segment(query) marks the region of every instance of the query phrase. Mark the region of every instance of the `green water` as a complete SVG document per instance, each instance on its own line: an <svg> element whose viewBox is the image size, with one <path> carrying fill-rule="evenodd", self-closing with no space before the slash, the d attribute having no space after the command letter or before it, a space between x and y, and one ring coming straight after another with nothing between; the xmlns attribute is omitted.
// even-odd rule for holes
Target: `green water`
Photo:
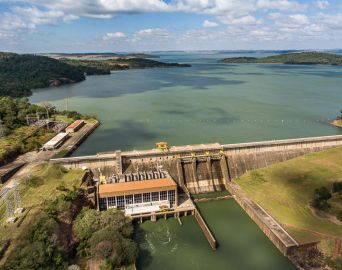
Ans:
<svg viewBox="0 0 342 270"><path fill-rule="evenodd" d="M203 215L219 243L219 247L216 251L212 251L196 221L192 216L182 218L183 226L180 226L176 220L171 218L166 221L163 218L154 223L147 221L141 224L137 229L135 239L139 242L139 246L141 251L137 263L138 269L162 269L166 270L181 269L193 270L197 269L230 270L292 270L296 269L290 262L290 261L279 252L262 232L233 200L220 201L200 203L199 207Z"/></svg>
<svg viewBox="0 0 342 270"><path fill-rule="evenodd" d="M65 98L69 96L69 109L77 110L83 113L97 114L103 124L78 150L75 155L93 154L97 152L119 149L151 149L157 141L167 141L172 145L178 145L215 142L224 143L232 143L263 140L341 134L342 130L327 124L327 119L336 117L341 109L342 99L342 67L271 65L231 65L217 64L216 60L226 55L179 54L161 54L161 60L185 62L193 64L191 68L152 69L121 71L105 76L91 76L81 83L36 91L30 99L34 102L50 101L60 109L64 108Z"/></svg>

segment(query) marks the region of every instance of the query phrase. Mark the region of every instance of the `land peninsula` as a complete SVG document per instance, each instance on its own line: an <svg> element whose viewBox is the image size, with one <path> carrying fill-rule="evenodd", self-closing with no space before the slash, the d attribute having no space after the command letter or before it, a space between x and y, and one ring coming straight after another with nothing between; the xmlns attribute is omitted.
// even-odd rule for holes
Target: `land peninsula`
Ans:
<svg viewBox="0 0 342 270"><path fill-rule="evenodd" d="M336 119L331 122L330 123L335 126L340 127L342 127L342 108L340 111L341 115L336 118Z"/></svg>
<svg viewBox="0 0 342 270"><path fill-rule="evenodd" d="M321 52L300 52L296 53L292 53L282 54L271 56L256 58L258 57L239 57L225 58L218 61L219 63L244 64L282 64L305 65L338 65L338 66L342 65L342 55L333 54L329 53Z"/></svg>
<svg viewBox="0 0 342 270"><path fill-rule="evenodd" d="M136 68L156 68L179 67L189 67L190 65L186 64L170 63L166 63L145 58L138 58L134 55L98 60L85 60L84 58L78 59L67 57L56 59L44 56L27 54L22 55L13 53L0 53L0 96L23 97L32 95L32 89L42 88L52 86L59 86L65 84L76 83L85 80L87 75L105 75L110 74L112 70L122 70ZM139 56L147 57L145 55L136 55Z"/></svg>

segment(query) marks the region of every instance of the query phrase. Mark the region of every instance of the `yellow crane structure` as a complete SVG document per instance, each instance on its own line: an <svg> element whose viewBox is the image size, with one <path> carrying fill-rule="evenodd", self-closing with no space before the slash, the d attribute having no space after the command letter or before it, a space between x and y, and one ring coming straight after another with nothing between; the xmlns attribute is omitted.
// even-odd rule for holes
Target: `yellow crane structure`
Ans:
<svg viewBox="0 0 342 270"><path fill-rule="evenodd" d="M156 144L156 148L159 150L166 151L168 150L168 143L166 142L157 142Z"/></svg>

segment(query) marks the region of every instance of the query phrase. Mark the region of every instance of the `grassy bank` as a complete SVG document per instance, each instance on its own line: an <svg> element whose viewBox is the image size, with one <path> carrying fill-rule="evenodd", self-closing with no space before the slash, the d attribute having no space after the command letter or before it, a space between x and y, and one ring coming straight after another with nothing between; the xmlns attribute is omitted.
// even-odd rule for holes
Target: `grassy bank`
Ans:
<svg viewBox="0 0 342 270"><path fill-rule="evenodd" d="M36 172L32 172L32 177L24 181L19 185L19 189L21 197L21 204L26 210L18 219L18 221L14 224L10 224L6 223L5 210L5 206L3 201L0 201L0 238L2 243L10 240L10 245L4 257L0 262L3 263L9 253L11 253L16 247L20 241L27 232L37 216L45 206L59 195L64 193L59 187L63 186L68 189L72 189L75 187L80 187L82 177L84 172L80 170L72 170L68 171L60 166L58 165L45 165L36 169Z"/></svg>
<svg viewBox="0 0 342 270"><path fill-rule="evenodd" d="M330 189L333 183L338 180L342 180L342 148L337 148L321 152L308 155L274 165L248 173L236 180L236 181L249 196L263 207L287 229L299 242L303 243L319 239L325 240L320 245L327 255L331 255L332 251L332 242L334 238L341 238L342 234L342 226L334 223L327 218L320 217L315 214L310 205L313 198L315 189L324 186ZM339 205L342 201L339 198Z"/></svg>

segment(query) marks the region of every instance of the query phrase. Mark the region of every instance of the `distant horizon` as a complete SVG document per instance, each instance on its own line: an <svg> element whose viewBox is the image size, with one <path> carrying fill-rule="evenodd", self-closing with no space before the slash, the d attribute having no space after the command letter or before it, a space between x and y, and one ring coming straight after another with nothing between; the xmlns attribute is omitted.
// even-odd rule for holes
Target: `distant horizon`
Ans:
<svg viewBox="0 0 342 270"><path fill-rule="evenodd" d="M342 48L336 48L334 49L273 49L235 49L237 50L231 49L225 49L205 50L207 49L199 50L194 49L192 50L161 50L147 51L149 50L143 51L83 51L61 52L27 52L5 51L0 51L1 52L6 53L29 54L37 54L41 55L52 54L64 54L68 55L77 54L119 54L117 55L124 54L136 54L143 53L147 54L160 53L171 53L176 52L174 53L181 52L188 53L213 52L221 53L228 52L285 52L283 53L290 52L302 52L306 51L315 52L337 52L342 51Z"/></svg>

